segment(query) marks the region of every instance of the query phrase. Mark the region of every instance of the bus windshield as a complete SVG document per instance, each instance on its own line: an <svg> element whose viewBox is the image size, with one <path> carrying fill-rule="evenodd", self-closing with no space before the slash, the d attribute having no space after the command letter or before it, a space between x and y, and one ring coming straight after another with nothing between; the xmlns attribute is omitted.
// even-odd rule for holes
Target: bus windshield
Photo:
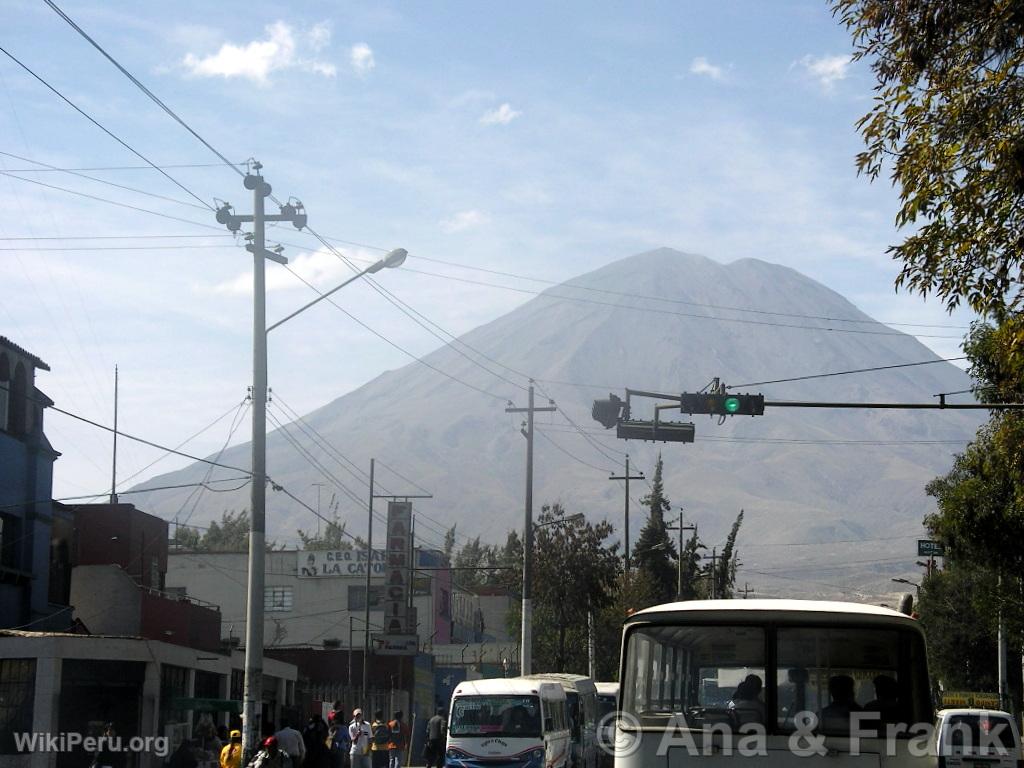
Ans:
<svg viewBox="0 0 1024 768"><path fill-rule="evenodd" d="M510 737L539 738L541 734L541 716L538 696L494 695L471 695L455 697L450 722L450 735L462 737L490 737L501 736Z"/></svg>
<svg viewBox="0 0 1024 768"><path fill-rule="evenodd" d="M627 634L626 665L622 699L624 712L636 716L643 725L667 724L669 718L682 716L690 728L718 725L737 728L749 723L761 724L773 732L793 733L810 713L816 720L819 733L848 734L852 726L883 732L886 724L923 722L930 719L922 642L917 634L886 627L830 627L794 626L771 627L686 624L639 627ZM775 665L766 664L770 645Z"/></svg>

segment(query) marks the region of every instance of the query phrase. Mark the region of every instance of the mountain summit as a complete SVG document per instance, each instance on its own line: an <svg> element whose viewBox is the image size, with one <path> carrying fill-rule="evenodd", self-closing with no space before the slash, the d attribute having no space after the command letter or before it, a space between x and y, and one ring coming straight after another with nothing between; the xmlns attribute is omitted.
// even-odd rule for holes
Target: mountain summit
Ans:
<svg viewBox="0 0 1024 768"><path fill-rule="evenodd" d="M341 499L340 515L353 534L364 530L367 487L361 473L373 456L416 484L380 468L378 493L433 493L433 500L414 503L424 544L438 546L445 528L457 522L459 534L496 542L522 523L525 453L519 417L505 413L508 401L524 407L529 378L536 380L538 405L552 397L562 412L537 416L534 508L556 501L593 519L610 519L621 532L624 495L622 483L607 480L630 453L631 467L652 474L657 452L663 452L666 495L709 544L722 539L741 507L746 513L738 544L742 565L737 578L765 594L865 595L888 591L890 576L912 573L922 516L932 507L923 485L945 470L981 420L962 412L769 408L762 417L694 418L698 437L693 445L621 442L590 419L591 400L628 388L667 392L698 391L714 378L775 400L931 402L935 393L966 389L968 376L948 362L768 385L779 379L940 359L914 338L875 321L837 293L792 269L750 258L726 264L665 248L622 259L555 287L416 362L381 375L268 436L268 475L293 491L322 481ZM269 536L311 528L311 514L283 495L268 490ZM232 493L203 494L193 520L217 518L223 509L248 507L248 488ZM140 506L163 516L174 515L190 491L154 491L134 497ZM201 481L208 468L198 464L153 478L139 488ZM634 540L646 516L638 500L648 489L642 481L632 483L631 528ZM247 443L225 451L222 462L248 467L250 449Z"/></svg>

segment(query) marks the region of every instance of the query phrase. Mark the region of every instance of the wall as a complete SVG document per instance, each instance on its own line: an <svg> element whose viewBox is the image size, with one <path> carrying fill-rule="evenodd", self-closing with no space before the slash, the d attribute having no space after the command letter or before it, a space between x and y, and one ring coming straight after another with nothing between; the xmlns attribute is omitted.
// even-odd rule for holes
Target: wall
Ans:
<svg viewBox="0 0 1024 768"><path fill-rule="evenodd" d="M141 635L141 594L138 587L128 574L116 565L79 565L72 570L71 593L71 603L74 608L74 616L81 621L91 633L134 636Z"/></svg>

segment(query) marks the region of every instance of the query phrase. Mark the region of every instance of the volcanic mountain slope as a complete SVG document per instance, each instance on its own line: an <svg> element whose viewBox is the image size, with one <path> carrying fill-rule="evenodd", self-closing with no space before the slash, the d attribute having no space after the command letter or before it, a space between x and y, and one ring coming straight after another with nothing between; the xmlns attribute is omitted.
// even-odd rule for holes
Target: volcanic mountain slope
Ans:
<svg viewBox="0 0 1024 768"><path fill-rule="evenodd" d="M374 456L435 496L418 504L424 543L438 545L443 527L457 522L459 534L496 542L522 523L525 453L519 417L504 413L508 401L525 406L528 376L536 380L539 405L552 397L564 413L537 415L534 508L555 501L622 528L623 484L607 480L611 470L620 473L628 449L632 468L652 473L658 451L663 452L666 494L710 545L721 542L740 509L746 510L739 546L741 565L739 580L763 594L877 595L890 590L890 576L912 574L922 516L934 506L922 490L930 479L948 469L952 456L973 434L981 416L968 412L770 408L763 417L730 417L724 424L698 415L695 444L622 442L590 419L591 400L628 388L665 392L698 391L714 377L777 400L933 402L932 395L969 387L968 377L949 362L778 384L753 384L789 377L939 359L915 338L875 322L839 294L789 268L747 258L724 265L701 256L661 249L617 261L552 289L423 359L382 375L314 411L268 437L268 475L291 489L317 482L347 485L358 499L366 499L367 487L332 454L339 452L365 469ZM310 528L311 514L281 493L267 492L270 537ZM232 494L204 494L192 520L217 518L223 509L248 507L248 488ZM169 491L133 496L141 508L172 517L189 491ZM148 480L142 487L201 481L208 468L195 465ZM350 533L365 529L363 508L336 488ZM646 515L638 503L648 486L632 483L631 535L634 541ZM419 489L383 470L377 476L388 493L421 493ZM249 466L249 444L228 449L220 460L234 466ZM328 479L291 442L298 440L335 479Z"/></svg>

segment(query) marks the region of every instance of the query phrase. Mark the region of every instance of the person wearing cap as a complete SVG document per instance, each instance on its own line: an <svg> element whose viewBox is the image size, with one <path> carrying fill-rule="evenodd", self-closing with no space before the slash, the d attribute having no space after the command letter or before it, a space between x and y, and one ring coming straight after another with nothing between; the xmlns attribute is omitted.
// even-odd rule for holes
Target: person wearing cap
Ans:
<svg viewBox="0 0 1024 768"><path fill-rule="evenodd" d="M248 768L294 768L289 754L279 747L278 739L274 736L268 736L262 743L262 748L248 765Z"/></svg>
<svg viewBox="0 0 1024 768"><path fill-rule="evenodd" d="M222 748L219 758L219 764L220 768L240 768L242 757L242 735L240 730L232 730L227 744Z"/></svg>
<svg viewBox="0 0 1024 768"><path fill-rule="evenodd" d="M353 711L353 717L349 727L349 734L351 742L350 753L350 762L351 768L370 768L370 739L371 735L370 726L363 716L362 710L358 708Z"/></svg>

